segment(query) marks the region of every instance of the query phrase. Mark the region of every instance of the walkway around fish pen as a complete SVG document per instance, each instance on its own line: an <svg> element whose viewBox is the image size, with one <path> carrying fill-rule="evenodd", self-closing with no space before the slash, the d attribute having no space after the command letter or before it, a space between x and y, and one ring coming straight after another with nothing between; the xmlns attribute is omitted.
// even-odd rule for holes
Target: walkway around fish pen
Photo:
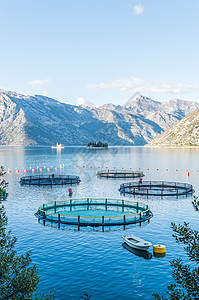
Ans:
<svg viewBox="0 0 199 300"><path fill-rule="evenodd" d="M122 193L132 194L135 195L154 196L174 196L178 197L179 196L186 195L186 197L193 194L194 190L192 185L188 183L173 182L159 181L144 181L140 182L136 181L137 182L133 182L125 183L121 184L120 187L119 191Z"/></svg>
<svg viewBox="0 0 199 300"><path fill-rule="evenodd" d="M153 214L148 206L148 205L138 202L127 200L118 199L96 198L83 198L79 199L72 199L64 201L58 201L46 203L39 207L37 213L35 214L37 218L43 220L44 222L47 221L58 224L58 228L62 224L82 226L87 226L96 227L128 225L133 224L140 223L148 221L152 218ZM93 214L89 217L89 212Z"/></svg>
<svg viewBox="0 0 199 300"><path fill-rule="evenodd" d="M21 177L20 181L21 185L52 185L61 185L72 184L76 184L80 182L81 181L79 177L78 176L70 175L57 175L54 174L50 175L39 175L27 176Z"/></svg>
<svg viewBox="0 0 199 300"><path fill-rule="evenodd" d="M105 170L101 170L97 172L97 176L101 177L112 178L134 178L143 177L144 175L142 171L138 171L124 170L111 170L107 169Z"/></svg>

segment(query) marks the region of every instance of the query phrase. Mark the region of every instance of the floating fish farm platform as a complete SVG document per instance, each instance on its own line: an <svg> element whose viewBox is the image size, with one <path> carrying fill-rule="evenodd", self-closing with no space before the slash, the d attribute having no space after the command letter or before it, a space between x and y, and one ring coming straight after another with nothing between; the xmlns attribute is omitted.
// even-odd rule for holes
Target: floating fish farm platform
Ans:
<svg viewBox="0 0 199 300"><path fill-rule="evenodd" d="M20 181L21 185L52 185L63 185L72 184L76 184L80 182L80 178L78 176L68 175L56 175L52 174L54 175L39 175L27 176L21 177Z"/></svg>
<svg viewBox="0 0 199 300"><path fill-rule="evenodd" d="M143 181L141 182L137 181L133 181L135 182L130 182L121 184L120 187L119 191L122 193L133 194L133 195L158 196L176 196L176 197L184 195L188 196L193 194L194 190L192 185L188 183L173 182L161 181Z"/></svg>
<svg viewBox="0 0 199 300"><path fill-rule="evenodd" d="M97 176L101 177L112 178L136 178L143 177L144 175L142 171L138 171L124 170L111 170L107 169L105 170L101 170L97 172Z"/></svg>
<svg viewBox="0 0 199 300"><path fill-rule="evenodd" d="M130 201L119 199L112 199L102 198L98 199L90 198L82 198L80 199L70 199L66 201L58 201L46 203L39 207L37 213L35 214L38 219L55 223L58 223L58 227L60 227L60 224L64 224L82 226L90 226L94 227L105 226L116 226L133 224L140 223L144 222L150 219L153 215L148 205L138 202Z"/></svg>

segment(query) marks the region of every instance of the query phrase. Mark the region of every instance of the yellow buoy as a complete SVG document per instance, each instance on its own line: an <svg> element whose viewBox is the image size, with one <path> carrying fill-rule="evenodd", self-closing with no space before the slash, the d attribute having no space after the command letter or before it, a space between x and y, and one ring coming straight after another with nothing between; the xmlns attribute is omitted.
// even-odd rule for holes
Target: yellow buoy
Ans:
<svg viewBox="0 0 199 300"><path fill-rule="evenodd" d="M157 244L155 245L153 245L153 252L156 253L165 253L166 251L166 246L165 245Z"/></svg>

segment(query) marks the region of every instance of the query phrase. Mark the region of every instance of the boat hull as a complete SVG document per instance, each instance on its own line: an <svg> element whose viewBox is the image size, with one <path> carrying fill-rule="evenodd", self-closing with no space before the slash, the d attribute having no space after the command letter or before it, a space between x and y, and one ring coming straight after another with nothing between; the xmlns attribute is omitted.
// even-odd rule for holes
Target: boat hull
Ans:
<svg viewBox="0 0 199 300"><path fill-rule="evenodd" d="M143 251L148 251L150 247L151 246L143 246L145 247L141 246L138 246L134 244L133 244L126 240L127 245L135 249Z"/></svg>
<svg viewBox="0 0 199 300"><path fill-rule="evenodd" d="M64 149L64 147L59 147L53 146L50 148L55 149Z"/></svg>
<svg viewBox="0 0 199 300"><path fill-rule="evenodd" d="M149 249L152 245L151 243L143 240L132 235L127 235L129 236L122 236L123 240L124 239L128 246L129 246L135 249L143 251L148 251Z"/></svg>

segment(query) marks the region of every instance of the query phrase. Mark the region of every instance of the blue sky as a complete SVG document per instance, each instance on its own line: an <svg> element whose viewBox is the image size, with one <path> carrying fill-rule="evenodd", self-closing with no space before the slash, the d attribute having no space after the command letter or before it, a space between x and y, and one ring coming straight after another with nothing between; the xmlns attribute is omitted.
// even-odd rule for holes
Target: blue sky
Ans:
<svg viewBox="0 0 199 300"><path fill-rule="evenodd" d="M128 0L7 0L0 0L0 88L30 95L43 94L64 102L75 103L92 103L96 105L107 103L123 104L137 91L156 100L162 101L176 98L199 101L199 40L198 36L199 28L199 0L144 0L140 1Z"/></svg>

